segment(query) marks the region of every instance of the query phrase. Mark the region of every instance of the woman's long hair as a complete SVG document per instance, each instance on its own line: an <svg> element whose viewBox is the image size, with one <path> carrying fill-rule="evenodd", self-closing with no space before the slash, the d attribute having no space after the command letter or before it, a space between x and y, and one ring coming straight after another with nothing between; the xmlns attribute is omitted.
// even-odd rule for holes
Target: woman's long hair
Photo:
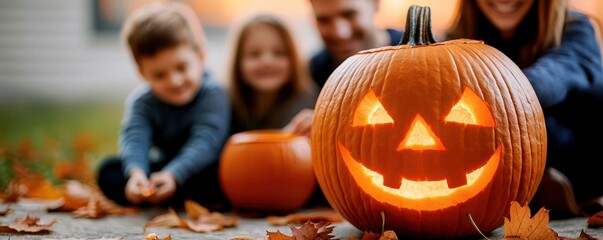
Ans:
<svg viewBox="0 0 603 240"><path fill-rule="evenodd" d="M536 0L532 3L536 5L536 11L531 11L527 14L537 13L537 29L530 29L537 34L534 38L526 38L529 39L534 39L533 42L528 42L522 43L528 48L520 52L519 59L513 59L525 64L532 64L537 58L545 53L547 49L560 46L564 25L569 21L568 12L568 4L567 0ZM447 39L469 38L474 39L478 39L477 26L478 13L480 10L475 0L460 0L457 13L453 25L447 33ZM525 15L524 19L530 17Z"/></svg>

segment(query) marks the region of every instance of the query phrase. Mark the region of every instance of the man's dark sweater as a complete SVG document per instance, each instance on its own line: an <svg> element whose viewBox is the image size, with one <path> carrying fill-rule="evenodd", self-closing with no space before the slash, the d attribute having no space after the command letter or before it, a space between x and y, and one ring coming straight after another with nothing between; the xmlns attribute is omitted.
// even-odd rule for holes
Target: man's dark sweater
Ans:
<svg viewBox="0 0 603 240"><path fill-rule="evenodd" d="M315 82L318 87L322 88L333 71L338 67L334 63L333 57L326 48L323 48L311 58L309 65L311 73L312 78ZM393 46L399 44L402 37L402 32L392 29L386 29L389 35L390 39L389 45Z"/></svg>

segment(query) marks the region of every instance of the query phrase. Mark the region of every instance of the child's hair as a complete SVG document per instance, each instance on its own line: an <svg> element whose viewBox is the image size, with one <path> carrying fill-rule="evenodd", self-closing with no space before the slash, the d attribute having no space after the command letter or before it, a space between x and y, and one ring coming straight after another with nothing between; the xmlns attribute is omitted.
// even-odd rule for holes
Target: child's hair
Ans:
<svg viewBox="0 0 603 240"><path fill-rule="evenodd" d="M537 13L537 16L533 16L537 21L536 29L531 29L536 37L530 37L524 36L523 39L529 39L533 42L521 42L528 48L521 52L519 61L524 64L531 64L539 57L545 53L547 49L560 46L564 25L570 20L568 16L568 4L567 0L535 0L533 4L532 8L536 8L535 11L530 10L529 14ZM458 9L453 26L447 34L449 39L468 38L477 39L477 17L480 10L475 0L464 0L459 2ZM524 20L529 18L530 16L525 16Z"/></svg>
<svg viewBox="0 0 603 240"><path fill-rule="evenodd" d="M291 98L299 96L312 90L312 83L295 41L292 35L291 31L282 19L272 14L263 13L251 16L241 23L231 36L231 42L233 47L227 63L228 68L227 77L228 80L227 85L234 113L242 122L246 122L250 118L252 103L253 89L244 82L241 70L241 61L244 42L247 35L254 26L261 25L269 26L276 30L285 43L285 49L291 63L291 75L280 91L278 102L283 102Z"/></svg>
<svg viewBox="0 0 603 240"><path fill-rule="evenodd" d="M189 45L203 56L205 52L205 39L200 22L193 10L186 5L177 3L153 3L142 7L130 15L125 21L122 32L122 38L130 50L133 58L138 63L141 57L152 56L161 50L183 44Z"/></svg>

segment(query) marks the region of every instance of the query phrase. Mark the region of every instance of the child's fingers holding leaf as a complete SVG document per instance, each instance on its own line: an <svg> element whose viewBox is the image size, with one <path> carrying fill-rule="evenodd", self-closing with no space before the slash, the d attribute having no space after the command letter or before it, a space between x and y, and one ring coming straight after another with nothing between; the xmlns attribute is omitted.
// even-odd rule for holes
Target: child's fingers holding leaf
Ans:
<svg viewBox="0 0 603 240"><path fill-rule="evenodd" d="M141 189L148 188L150 187L149 181L144 172L140 169L133 169L131 173L125 188L125 194L127 199L131 202L135 204L141 203L145 198Z"/></svg>
<svg viewBox="0 0 603 240"><path fill-rule="evenodd" d="M149 201L153 203L158 203L166 200L172 197L176 193L177 186L175 178L171 172L167 171L161 171L152 174L150 178L151 185L156 189L155 194L149 197Z"/></svg>

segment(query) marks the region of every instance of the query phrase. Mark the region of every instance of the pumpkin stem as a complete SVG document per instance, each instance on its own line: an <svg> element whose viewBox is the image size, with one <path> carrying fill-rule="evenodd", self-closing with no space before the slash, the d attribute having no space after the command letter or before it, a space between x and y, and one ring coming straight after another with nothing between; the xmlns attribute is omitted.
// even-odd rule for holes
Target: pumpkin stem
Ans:
<svg viewBox="0 0 603 240"><path fill-rule="evenodd" d="M429 6L424 6L424 7L413 5L408 10L404 36L401 41L399 45L408 45L412 46L423 45L427 45L437 43L433 35L431 28L431 11Z"/></svg>

